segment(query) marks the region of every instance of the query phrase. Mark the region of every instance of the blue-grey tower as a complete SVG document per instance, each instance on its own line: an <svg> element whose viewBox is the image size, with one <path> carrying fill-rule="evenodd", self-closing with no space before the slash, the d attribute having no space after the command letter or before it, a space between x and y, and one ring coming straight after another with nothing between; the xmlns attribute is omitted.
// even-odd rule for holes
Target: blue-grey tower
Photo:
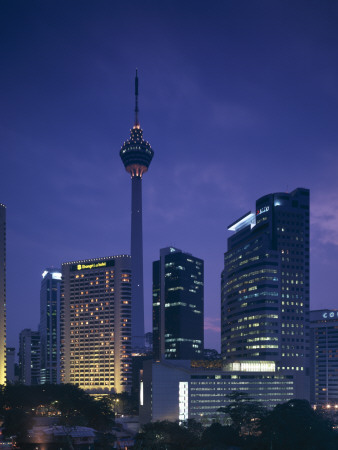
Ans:
<svg viewBox="0 0 338 450"><path fill-rule="evenodd" d="M60 384L60 300L61 296L60 292L61 288L62 274L60 269L48 268L43 272L40 293L40 324L39 328L40 334L40 384Z"/></svg>
<svg viewBox="0 0 338 450"><path fill-rule="evenodd" d="M138 115L139 111L138 106L138 78L136 69L135 86L135 122L130 134L130 139L125 142L120 151L120 156L127 172L131 175L132 185L131 226L131 246L132 268L132 349L144 348L144 301L143 278L143 243L142 220L142 176L148 169L154 153L149 143L143 139L143 131L140 126Z"/></svg>

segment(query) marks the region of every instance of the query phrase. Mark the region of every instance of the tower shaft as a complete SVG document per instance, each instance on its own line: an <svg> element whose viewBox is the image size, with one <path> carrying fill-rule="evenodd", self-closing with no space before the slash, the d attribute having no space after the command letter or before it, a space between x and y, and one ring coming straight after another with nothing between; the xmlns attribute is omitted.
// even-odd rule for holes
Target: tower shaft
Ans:
<svg viewBox="0 0 338 450"><path fill-rule="evenodd" d="M120 151L120 156L127 172L130 174L132 180L131 235L132 278L132 349L136 351L144 348L144 301L143 278L143 248L142 225L142 177L147 171L153 157L154 153L149 143L143 139L143 132L140 126L138 116L138 77L136 71L135 84L135 123L130 132L130 138L123 145Z"/></svg>
<svg viewBox="0 0 338 450"><path fill-rule="evenodd" d="M143 258L142 205L142 178L139 176L132 176L132 194L131 217L131 246L132 268L132 349L144 348L144 299L143 276Z"/></svg>

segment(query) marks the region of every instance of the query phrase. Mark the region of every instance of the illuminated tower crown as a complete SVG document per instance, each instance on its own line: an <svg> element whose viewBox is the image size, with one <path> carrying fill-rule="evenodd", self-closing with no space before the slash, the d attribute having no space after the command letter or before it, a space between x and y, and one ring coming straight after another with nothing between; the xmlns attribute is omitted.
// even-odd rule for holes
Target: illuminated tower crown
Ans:
<svg viewBox="0 0 338 450"><path fill-rule="evenodd" d="M141 177L147 171L153 157L154 153L149 143L143 139L143 131L140 127L138 116L138 80L137 71L136 69L135 86L135 123L130 134L130 139L125 142L124 143L120 151L120 156L127 172L131 174L132 177Z"/></svg>

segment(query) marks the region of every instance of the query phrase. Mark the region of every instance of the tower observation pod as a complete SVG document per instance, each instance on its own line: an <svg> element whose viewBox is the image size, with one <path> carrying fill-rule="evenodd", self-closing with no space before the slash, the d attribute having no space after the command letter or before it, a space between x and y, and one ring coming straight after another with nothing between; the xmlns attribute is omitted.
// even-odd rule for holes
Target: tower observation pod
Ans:
<svg viewBox="0 0 338 450"><path fill-rule="evenodd" d="M143 276L143 242L142 219L142 176L148 169L154 154L154 152L148 142L143 139L143 131L140 126L138 115L139 111L138 106L138 76L136 69L135 86L135 120L134 125L130 132L130 138L123 145L120 151L120 156L127 172L130 174L132 182L131 223L131 247L132 269L132 315L131 319L132 333L132 350L136 351L144 348L144 299Z"/></svg>

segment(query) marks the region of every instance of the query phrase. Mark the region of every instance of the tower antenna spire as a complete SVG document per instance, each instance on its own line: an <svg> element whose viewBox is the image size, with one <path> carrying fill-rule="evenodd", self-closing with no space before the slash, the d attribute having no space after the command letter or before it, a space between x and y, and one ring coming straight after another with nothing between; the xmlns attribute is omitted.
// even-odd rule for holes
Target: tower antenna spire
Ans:
<svg viewBox="0 0 338 450"><path fill-rule="evenodd" d="M139 122L138 115L139 111L138 104L138 72L136 68L135 85L135 126L139 126Z"/></svg>

